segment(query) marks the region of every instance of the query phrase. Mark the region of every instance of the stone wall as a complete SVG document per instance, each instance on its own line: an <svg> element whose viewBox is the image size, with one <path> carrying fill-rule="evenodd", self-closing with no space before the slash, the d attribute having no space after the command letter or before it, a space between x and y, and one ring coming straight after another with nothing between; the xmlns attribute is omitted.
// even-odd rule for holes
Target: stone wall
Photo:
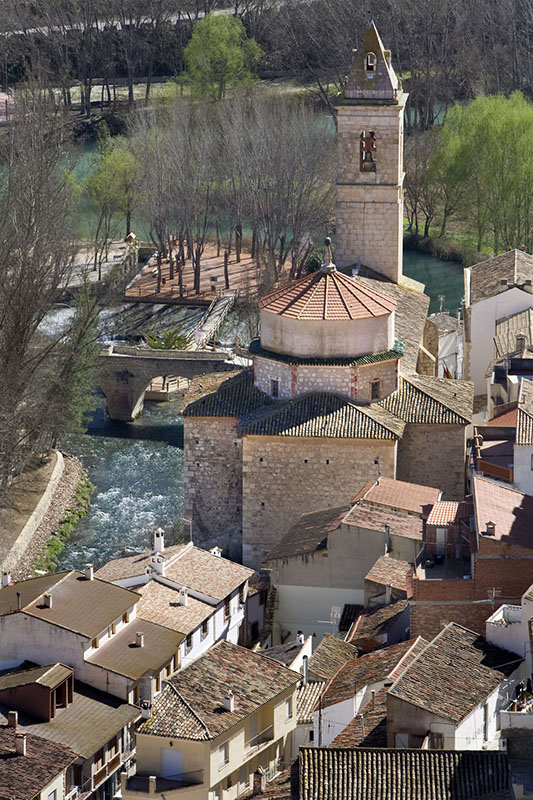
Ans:
<svg viewBox="0 0 533 800"><path fill-rule="evenodd" d="M359 402L367 403L371 401L371 386L373 381L380 381L380 398L387 396L397 389L399 359L353 367L291 365L271 359L255 356L254 361L254 375L255 385L266 394L271 395L271 380L277 380L279 384L279 397L284 398L294 397L311 391L323 391L336 392Z"/></svg>
<svg viewBox="0 0 533 800"><path fill-rule="evenodd" d="M234 560L241 560L242 526L242 440L236 434L237 420L232 418L205 418L185 417L184 425L184 516L192 520L193 539L196 544L207 549L216 545L221 547L225 555Z"/></svg>
<svg viewBox="0 0 533 800"><path fill-rule="evenodd" d="M441 488L443 500L464 500L465 484L465 453L466 433L464 425L430 425L406 424L403 436L399 443L398 451L397 478L401 480Z"/></svg>
<svg viewBox="0 0 533 800"><path fill-rule="evenodd" d="M289 437L246 436L243 443L243 563L258 568L261 560L302 513L347 504L364 483L375 480L379 474L395 478L396 442L387 440L317 439Z"/></svg>

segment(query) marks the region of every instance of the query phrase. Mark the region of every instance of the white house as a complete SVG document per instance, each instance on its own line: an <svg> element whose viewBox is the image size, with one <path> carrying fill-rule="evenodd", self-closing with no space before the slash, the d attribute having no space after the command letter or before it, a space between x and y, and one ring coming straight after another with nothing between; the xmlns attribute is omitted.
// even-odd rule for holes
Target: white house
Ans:
<svg viewBox="0 0 533 800"><path fill-rule="evenodd" d="M154 532L154 550L112 560L97 571L96 577L138 592L141 596L137 609L138 617L168 627L184 636L180 654L183 667L208 650L214 643L222 639L237 643L240 629L245 617L249 578L253 575L253 570L221 557L219 548L214 547L210 552L194 546L192 542L166 547L162 528Z"/></svg>
<svg viewBox="0 0 533 800"><path fill-rule="evenodd" d="M428 319L437 327L438 333L438 376L446 378L462 379L463 375L463 325L461 320L457 317L453 317L446 313L441 312L439 313L431 314Z"/></svg>

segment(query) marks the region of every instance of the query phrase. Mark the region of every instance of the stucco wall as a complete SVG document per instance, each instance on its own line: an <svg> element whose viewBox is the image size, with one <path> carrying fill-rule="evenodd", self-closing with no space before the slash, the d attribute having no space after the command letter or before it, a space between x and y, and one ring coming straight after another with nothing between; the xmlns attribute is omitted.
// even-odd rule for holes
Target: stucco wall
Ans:
<svg viewBox="0 0 533 800"><path fill-rule="evenodd" d="M395 478L396 441L386 440L317 439L292 437L247 436L243 442L243 563L249 566L260 567L261 560L302 513L348 503L362 485L377 478L379 474Z"/></svg>
<svg viewBox="0 0 533 800"><path fill-rule="evenodd" d="M184 418L184 517L192 519L192 531L194 543L208 550L215 545L220 546L228 557L234 560L241 560L241 505L242 475L241 464L242 440L236 436L236 419L230 418Z"/></svg>
<svg viewBox="0 0 533 800"><path fill-rule="evenodd" d="M442 500L464 500L465 480L465 456L466 428L458 425L426 425L406 424L403 436L399 443L398 450L397 479L434 487L442 489Z"/></svg>
<svg viewBox="0 0 533 800"><path fill-rule="evenodd" d="M517 445L515 444L513 450L514 461L513 484L518 490L526 494L533 494L533 446Z"/></svg>

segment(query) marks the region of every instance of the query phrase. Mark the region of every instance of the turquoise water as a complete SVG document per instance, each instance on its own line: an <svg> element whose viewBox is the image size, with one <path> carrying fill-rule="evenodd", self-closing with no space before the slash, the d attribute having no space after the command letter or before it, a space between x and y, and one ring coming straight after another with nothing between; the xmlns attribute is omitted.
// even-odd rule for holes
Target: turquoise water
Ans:
<svg viewBox="0 0 533 800"><path fill-rule="evenodd" d="M464 293L463 274L463 267L456 262L441 260L427 254L409 250L404 250L403 270L405 275L425 284L425 293L430 296L429 313L435 313L441 310L446 311L455 317L458 308L460 308Z"/></svg>

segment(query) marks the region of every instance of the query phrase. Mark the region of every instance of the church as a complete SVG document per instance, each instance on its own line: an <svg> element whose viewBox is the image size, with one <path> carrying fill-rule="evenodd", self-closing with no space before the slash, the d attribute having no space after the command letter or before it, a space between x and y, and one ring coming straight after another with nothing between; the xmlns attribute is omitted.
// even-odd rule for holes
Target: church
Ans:
<svg viewBox="0 0 533 800"><path fill-rule="evenodd" d="M363 484L383 476L441 488L445 500L464 498L466 429L472 418L473 388L470 383L435 377L438 345L434 326L426 320L429 302L422 285L402 275L403 191L403 124L406 96L391 64L391 57L372 24L354 58L351 73L338 100L338 164L336 252L333 260L327 239L323 268L278 288L259 300L261 337L249 344L253 368L195 380L184 410L185 513L192 521L194 541L203 547L220 546L228 556L258 569L264 556L303 513L348 504Z"/></svg>

